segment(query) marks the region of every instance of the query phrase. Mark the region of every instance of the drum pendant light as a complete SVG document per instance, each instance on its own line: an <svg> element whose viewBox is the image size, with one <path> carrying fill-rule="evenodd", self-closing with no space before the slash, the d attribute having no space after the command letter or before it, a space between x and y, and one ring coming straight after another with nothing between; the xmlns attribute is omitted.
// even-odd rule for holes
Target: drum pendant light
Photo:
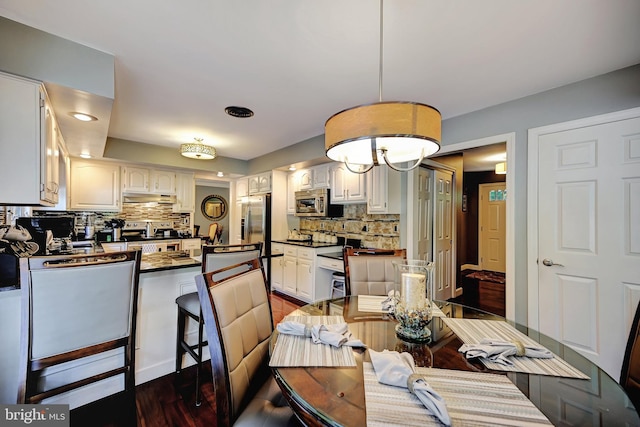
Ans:
<svg viewBox="0 0 640 427"><path fill-rule="evenodd" d="M379 76L379 102L355 107L338 112L329 118L325 124L325 148L327 157L335 161L343 162L350 171L358 173L365 173L373 167L385 163L391 168L398 171L408 171L419 166L423 159L435 153L440 149L441 129L441 114L436 108L421 103L400 101L382 102L383 46L383 0L380 0L380 53ZM413 160L414 164L406 168L396 165Z"/></svg>
<svg viewBox="0 0 640 427"><path fill-rule="evenodd" d="M182 144L180 149L181 155L190 158L195 159L210 160L216 158L216 151L214 147L208 145L202 144L203 138L194 138L195 143L186 143Z"/></svg>

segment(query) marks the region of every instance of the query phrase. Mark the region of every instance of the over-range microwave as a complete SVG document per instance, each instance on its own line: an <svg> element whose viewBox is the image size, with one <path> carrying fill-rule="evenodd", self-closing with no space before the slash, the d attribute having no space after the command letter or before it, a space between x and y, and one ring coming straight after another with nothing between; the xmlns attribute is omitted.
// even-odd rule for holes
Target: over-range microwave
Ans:
<svg viewBox="0 0 640 427"><path fill-rule="evenodd" d="M318 190L299 191L295 192L295 215L302 217L343 217L344 208L343 205L331 204L330 201L330 189L316 189Z"/></svg>

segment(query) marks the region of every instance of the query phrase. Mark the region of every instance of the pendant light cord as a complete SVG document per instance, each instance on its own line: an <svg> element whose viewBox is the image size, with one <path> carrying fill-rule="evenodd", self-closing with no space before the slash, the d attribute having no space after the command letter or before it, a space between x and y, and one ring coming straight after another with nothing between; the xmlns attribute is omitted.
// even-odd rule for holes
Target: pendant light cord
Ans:
<svg viewBox="0 0 640 427"><path fill-rule="evenodd" d="M379 58L379 102L382 102L383 84L383 0L380 0L380 29L379 31L380 35Z"/></svg>

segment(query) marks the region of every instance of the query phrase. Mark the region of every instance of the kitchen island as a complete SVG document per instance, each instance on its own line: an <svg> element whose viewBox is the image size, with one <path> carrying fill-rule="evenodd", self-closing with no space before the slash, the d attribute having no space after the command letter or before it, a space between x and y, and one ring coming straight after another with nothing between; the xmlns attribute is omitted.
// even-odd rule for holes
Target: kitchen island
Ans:
<svg viewBox="0 0 640 427"><path fill-rule="evenodd" d="M136 384L140 384L170 373L175 370L175 360L177 325L177 311L175 300L179 295L196 291L195 276L201 272L201 261L196 257L189 257L190 251L176 251L142 254L139 288L136 339ZM0 320L3 326L0 338L3 350L0 354L0 403L14 403L17 395L20 340L21 289L0 292ZM122 390L123 381L121 377L117 376L47 401L47 403L70 403L72 408L88 403ZM47 375L47 381L55 382L57 378L67 378L72 374L74 369L90 369L95 366L103 367L117 365L123 355L115 351L111 356L94 357L81 367L73 367ZM187 324L188 341L194 343L197 339L197 324L192 322ZM185 357L185 366L194 363L191 358Z"/></svg>

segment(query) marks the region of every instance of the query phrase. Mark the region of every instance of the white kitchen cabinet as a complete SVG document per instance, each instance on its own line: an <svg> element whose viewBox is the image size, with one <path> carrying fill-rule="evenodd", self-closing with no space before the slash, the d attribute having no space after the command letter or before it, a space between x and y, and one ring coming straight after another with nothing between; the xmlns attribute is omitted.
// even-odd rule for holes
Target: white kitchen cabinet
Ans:
<svg viewBox="0 0 640 427"><path fill-rule="evenodd" d="M313 167L313 189L327 188L331 187L330 186L330 167L332 166L331 162L317 166Z"/></svg>
<svg viewBox="0 0 640 427"><path fill-rule="evenodd" d="M176 202L172 208L173 212L184 212L189 213L195 211L195 181L193 173L175 173Z"/></svg>
<svg viewBox="0 0 640 427"><path fill-rule="evenodd" d="M151 177L151 185L150 192L152 193L168 195L176 194L176 174L174 171L164 170L160 170L152 169L150 177Z"/></svg>
<svg viewBox="0 0 640 427"><path fill-rule="evenodd" d="M235 190L236 200L239 201L243 198L247 197L249 194L249 182L248 178L240 178L242 179L237 179L235 183Z"/></svg>
<svg viewBox="0 0 640 427"><path fill-rule="evenodd" d="M373 167L367 174L366 180L367 188L367 213L372 214L400 214L400 185L401 173L384 166Z"/></svg>
<svg viewBox="0 0 640 427"><path fill-rule="evenodd" d="M287 244L282 244L284 256L279 259L281 259L282 277L280 291L297 299L306 302L313 302L329 298L331 285L329 280L325 277L328 270L321 268L317 260L319 253L339 252L341 248L338 246L333 247L313 248ZM272 282L279 280L274 278L274 274L276 270L274 266L276 258L272 259ZM318 283L318 277L322 278Z"/></svg>
<svg viewBox="0 0 640 427"><path fill-rule="evenodd" d="M127 243L125 242L112 242L108 243L104 241L101 245L104 252L114 252L123 251L127 250Z"/></svg>
<svg viewBox="0 0 640 427"><path fill-rule="evenodd" d="M117 211L121 210L120 195L120 168L118 164L107 162L102 162L76 159L72 159L71 162L69 186L68 185L69 204L69 208L73 210L84 210Z"/></svg>
<svg viewBox="0 0 640 427"><path fill-rule="evenodd" d="M53 206L57 203L59 183L58 169L57 124L43 85L39 82L5 74L0 72L0 156L2 163L0 170L0 179L3 183L0 193L0 203L4 204Z"/></svg>
<svg viewBox="0 0 640 427"><path fill-rule="evenodd" d="M300 190L300 176L294 172L288 174L287 179L287 214L291 215L295 215L296 211L295 192Z"/></svg>
<svg viewBox="0 0 640 427"><path fill-rule="evenodd" d="M304 301L313 301L314 281L315 276L314 271L315 250L308 248L299 248L297 252L297 274L296 278L297 284L297 296Z"/></svg>
<svg viewBox="0 0 640 427"><path fill-rule="evenodd" d="M135 193L172 194L176 194L176 175L175 171L161 170L126 166L122 168L122 192Z"/></svg>
<svg viewBox="0 0 640 427"><path fill-rule="evenodd" d="M285 254L283 257L283 292L295 297L297 296L297 255L295 255L295 247L293 250L294 256L285 249Z"/></svg>
<svg viewBox="0 0 640 427"><path fill-rule="evenodd" d="M271 192L271 172L268 172L257 175L251 176L248 179L248 191L249 195L251 195Z"/></svg>
<svg viewBox="0 0 640 427"><path fill-rule="evenodd" d="M272 243L271 248L272 257L271 260L271 290L283 291L284 269L284 248L282 244L276 243Z"/></svg>
<svg viewBox="0 0 640 427"><path fill-rule="evenodd" d="M122 168L122 179L121 177L123 191L127 192L144 193L148 193L150 190L150 170L146 168L142 168L126 166Z"/></svg>
<svg viewBox="0 0 640 427"><path fill-rule="evenodd" d="M198 238L189 238L187 239L181 239L180 246L180 250L197 250L201 249L202 243L202 239Z"/></svg>
<svg viewBox="0 0 640 427"><path fill-rule="evenodd" d="M366 175L354 173L348 170L343 163L338 163L331 166L330 182L331 186L331 203L339 204L362 203L366 203Z"/></svg>
<svg viewBox="0 0 640 427"><path fill-rule="evenodd" d="M297 174L299 177L299 190L309 190L313 189L314 181L314 173L313 169L305 169L297 172Z"/></svg>

